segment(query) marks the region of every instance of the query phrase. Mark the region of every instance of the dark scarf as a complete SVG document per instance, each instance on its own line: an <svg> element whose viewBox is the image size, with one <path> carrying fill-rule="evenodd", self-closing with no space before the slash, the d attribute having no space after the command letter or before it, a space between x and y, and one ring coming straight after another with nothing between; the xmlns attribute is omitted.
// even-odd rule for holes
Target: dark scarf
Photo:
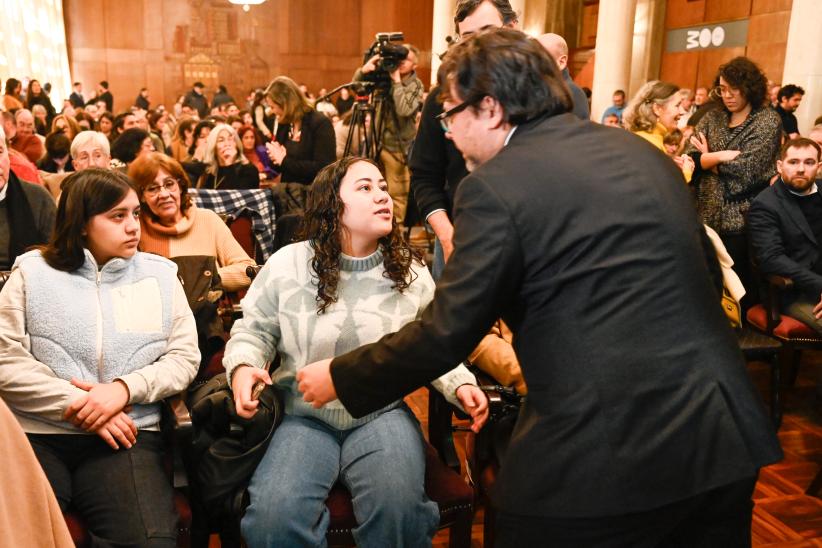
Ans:
<svg viewBox="0 0 822 548"><path fill-rule="evenodd" d="M30 246L46 244L50 235L41 233L35 221L35 215L24 191L21 182L13 172L9 171L9 178L7 184L7 191L5 200L9 225L9 259L12 263L18 255L22 255Z"/></svg>

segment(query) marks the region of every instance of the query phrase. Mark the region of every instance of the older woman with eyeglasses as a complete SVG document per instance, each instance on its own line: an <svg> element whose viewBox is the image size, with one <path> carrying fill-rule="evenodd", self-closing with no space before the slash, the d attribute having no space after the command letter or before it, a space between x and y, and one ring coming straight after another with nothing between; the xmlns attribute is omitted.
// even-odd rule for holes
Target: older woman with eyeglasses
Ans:
<svg viewBox="0 0 822 548"><path fill-rule="evenodd" d="M746 233L746 217L752 201L760 191L767 187L776 173L775 165L780 145L782 128L780 117L769 105L767 94L767 79L759 67L748 58L738 56L720 67L715 82L714 95L721 98L722 106L707 113L698 123L688 149L696 165L694 176L699 214L703 222L719 234L749 295L748 302L755 302L757 283L751 271Z"/></svg>
<svg viewBox="0 0 822 548"><path fill-rule="evenodd" d="M189 180L182 166L175 160L161 153L150 153L135 160L129 167L128 174L134 185L141 203L141 221L142 229L139 249L169 258L194 255L215 256L223 286L228 292L248 288L250 280L245 273L247 267L255 264L235 239L227 226L217 214L210 210L197 208L192 202L188 192Z"/></svg>

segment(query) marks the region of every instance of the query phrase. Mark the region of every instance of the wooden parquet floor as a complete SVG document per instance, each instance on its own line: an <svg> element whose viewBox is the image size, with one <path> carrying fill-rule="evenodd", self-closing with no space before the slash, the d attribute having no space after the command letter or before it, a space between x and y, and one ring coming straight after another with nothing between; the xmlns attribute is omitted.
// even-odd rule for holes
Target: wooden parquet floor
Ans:
<svg viewBox="0 0 822 548"><path fill-rule="evenodd" d="M817 405L814 395L816 379L822 377L822 352L804 352L796 385L784 389L785 416L778 434L785 456L784 460L762 470L754 493L755 507L752 526L753 546L759 548L822 548L822 498L805 495L806 490L815 476L822 468L822 404ZM747 367L766 404L769 392L769 372L767 364L752 363ZM421 389L405 399L423 423L427 427L427 392ZM483 541L482 528L483 510L480 506L475 517L472 532L472 548L481 548ZM440 531L434 540L434 548L446 548L448 544L448 532ZM455 437L458 453L464 456L465 432L456 432Z"/></svg>

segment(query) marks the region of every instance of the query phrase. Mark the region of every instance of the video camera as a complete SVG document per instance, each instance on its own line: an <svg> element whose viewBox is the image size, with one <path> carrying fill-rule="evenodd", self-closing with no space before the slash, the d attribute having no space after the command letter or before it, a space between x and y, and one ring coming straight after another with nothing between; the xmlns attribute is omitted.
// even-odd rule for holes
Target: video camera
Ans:
<svg viewBox="0 0 822 548"><path fill-rule="evenodd" d="M380 55L380 60L375 71L364 75L364 79L375 83L379 87L390 87L390 73L396 70L401 62L406 59L409 53L409 49L395 42L404 42L404 34L401 32L393 32L389 33L377 33L374 42L365 53L363 64L376 55Z"/></svg>

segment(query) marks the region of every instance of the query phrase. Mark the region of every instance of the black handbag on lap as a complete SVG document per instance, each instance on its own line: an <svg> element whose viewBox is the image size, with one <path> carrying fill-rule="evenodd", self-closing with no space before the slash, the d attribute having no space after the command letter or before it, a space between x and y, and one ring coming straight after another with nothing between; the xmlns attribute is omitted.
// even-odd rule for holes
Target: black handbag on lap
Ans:
<svg viewBox="0 0 822 548"><path fill-rule="evenodd" d="M284 405L282 395L276 387L266 385L260 394L257 412L251 419L240 418L236 413L232 393L224 372L190 391L188 400L194 431L193 435L191 464L195 495L199 506L205 511L210 520L238 519L242 515L248 503L246 491L250 478L264 455L273 433L282 420L284 413Z"/></svg>

